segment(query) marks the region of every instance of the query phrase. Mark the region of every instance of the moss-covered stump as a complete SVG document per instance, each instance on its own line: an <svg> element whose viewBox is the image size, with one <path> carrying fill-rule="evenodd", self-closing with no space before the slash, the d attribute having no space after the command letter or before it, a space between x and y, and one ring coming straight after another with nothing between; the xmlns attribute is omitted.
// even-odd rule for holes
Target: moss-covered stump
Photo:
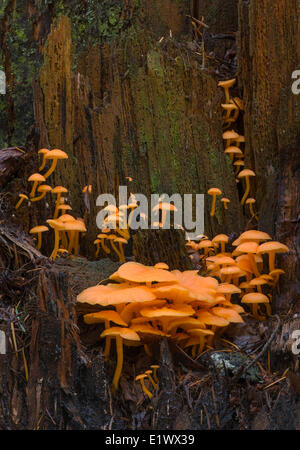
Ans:
<svg viewBox="0 0 300 450"><path fill-rule="evenodd" d="M163 262L167 264L171 270L177 269L180 270L186 270L194 268L191 261L186 251L185 244L185 234L180 230L138 230L133 236L133 253L137 262L147 265L154 265L159 262Z"/></svg>

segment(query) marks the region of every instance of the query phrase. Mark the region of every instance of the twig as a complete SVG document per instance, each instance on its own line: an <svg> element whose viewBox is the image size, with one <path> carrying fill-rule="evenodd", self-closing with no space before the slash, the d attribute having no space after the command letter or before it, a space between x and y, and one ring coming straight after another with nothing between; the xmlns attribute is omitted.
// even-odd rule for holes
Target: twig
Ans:
<svg viewBox="0 0 300 450"><path fill-rule="evenodd" d="M277 320L277 324L269 339L268 340L259 354L247 365L246 366L246 362L241 365L237 372L235 376L233 377L232 382L236 382L239 380L243 373L248 371L265 353L268 349L280 327L281 323L280 319L278 315L274 315L274 316Z"/></svg>

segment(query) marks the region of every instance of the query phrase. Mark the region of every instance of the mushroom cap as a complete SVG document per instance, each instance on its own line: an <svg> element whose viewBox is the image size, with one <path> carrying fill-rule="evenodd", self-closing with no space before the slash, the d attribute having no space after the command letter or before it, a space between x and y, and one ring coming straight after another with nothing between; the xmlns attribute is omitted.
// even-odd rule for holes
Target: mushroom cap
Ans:
<svg viewBox="0 0 300 450"><path fill-rule="evenodd" d="M233 139L235 140L239 138L239 134L232 130L227 130L229 131L225 131L222 135L222 137L224 140Z"/></svg>
<svg viewBox="0 0 300 450"><path fill-rule="evenodd" d="M229 321L225 319L212 314L210 312L202 310L203 311L200 310L197 314L198 319L204 323L208 325L220 326L222 327L227 326L229 325Z"/></svg>
<svg viewBox="0 0 300 450"><path fill-rule="evenodd" d="M195 300L196 298L187 288L177 283L178 284L161 285L163 286L153 287L152 292L158 297L156 298L171 300L176 303L177 302L189 302Z"/></svg>
<svg viewBox="0 0 300 450"><path fill-rule="evenodd" d="M107 238L107 234L101 233L97 235L97 238L100 239L106 239Z"/></svg>
<svg viewBox="0 0 300 450"><path fill-rule="evenodd" d="M219 317L224 318L230 322L235 323L241 323L245 322L243 320L237 312L233 309L221 307L215 307L211 309L211 312L215 315Z"/></svg>
<svg viewBox="0 0 300 450"><path fill-rule="evenodd" d="M53 229L61 231L65 229L65 227L64 223L61 222L57 220L51 219L49 219L45 221L53 228Z"/></svg>
<svg viewBox="0 0 300 450"><path fill-rule="evenodd" d="M105 330L101 333L100 337L115 337L119 336L124 339L132 341L136 341L139 342L140 338L137 333L133 330L129 328L113 327L112 327Z"/></svg>
<svg viewBox="0 0 300 450"><path fill-rule="evenodd" d="M237 255L243 253L257 253L259 247L257 242L250 241L248 242L244 242L238 246L234 252Z"/></svg>
<svg viewBox="0 0 300 450"><path fill-rule="evenodd" d="M249 286L260 286L266 284L268 284L268 281L265 279L261 277L258 277L253 279L249 282Z"/></svg>
<svg viewBox="0 0 300 450"><path fill-rule="evenodd" d="M228 198L224 197L221 199L221 202L225 203L229 203L230 201Z"/></svg>
<svg viewBox="0 0 300 450"><path fill-rule="evenodd" d="M22 198L29 200L27 199L29 199L27 195L23 194L19 194L19 197Z"/></svg>
<svg viewBox="0 0 300 450"><path fill-rule="evenodd" d="M78 220L68 222L64 222L65 230L68 231L73 231L86 232L87 230L85 224L81 221L77 219Z"/></svg>
<svg viewBox="0 0 300 450"><path fill-rule="evenodd" d="M137 283L160 282L172 282L176 284L177 280L174 274L166 270L162 269L156 269L153 267L134 262L128 262L123 264L114 275L117 275L121 279Z"/></svg>
<svg viewBox="0 0 300 450"><path fill-rule="evenodd" d="M99 244L101 242L100 239L96 239L96 241L95 239L93 243L95 244Z"/></svg>
<svg viewBox="0 0 300 450"><path fill-rule="evenodd" d="M166 263L160 262L154 265L155 270L156 269L160 269L169 270L169 266Z"/></svg>
<svg viewBox="0 0 300 450"><path fill-rule="evenodd" d="M92 192L92 185L88 185L86 186L82 189L82 193L85 193L87 190L90 195Z"/></svg>
<svg viewBox="0 0 300 450"><path fill-rule="evenodd" d="M156 329L149 324L145 324L139 323L141 324L134 324L131 325L131 329L133 330L140 335L142 335L144 341L145 336L165 336L165 333L160 330Z"/></svg>
<svg viewBox="0 0 300 450"><path fill-rule="evenodd" d="M240 148L239 148L235 146L230 146L226 148L224 152L226 153L224 154L230 154L243 155L243 153Z"/></svg>
<svg viewBox="0 0 300 450"><path fill-rule="evenodd" d="M278 253L282 253L289 252L289 248L285 245L279 242L275 241L269 241L271 242L266 242L260 245L259 245L257 254L258 253L261 254L272 252Z"/></svg>
<svg viewBox="0 0 300 450"><path fill-rule="evenodd" d="M238 109L237 105L234 104L234 103L231 103L227 104L221 104L221 106L224 110L229 111L236 110Z"/></svg>
<svg viewBox="0 0 300 450"><path fill-rule="evenodd" d="M67 193L68 191L69 190L62 186L56 186L56 187L52 189L52 194Z"/></svg>
<svg viewBox="0 0 300 450"><path fill-rule="evenodd" d="M72 210L72 207L70 205L62 204L58 206L57 209L60 210L64 210L64 211L68 210Z"/></svg>
<svg viewBox="0 0 300 450"><path fill-rule="evenodd" d="M145 308L140 310L140 314L145 317L152 318L158 318L163 319L161 318L181 317L185 317L190 316L194 314L194 309L188 305L178 305L180 306L173 305L172 307L168 307L166 306L159 308Z"/></svg>
<svg viewBox="0 0 300 450"><path fill-rule="evenodd" d="M39 187L38 185L37 191L40 192L48 192L52 191L52 187L48 185L40 185Z"/></svg>
<svg viewBox="0 0 300 450"><path fill-rule="evenodd" d="M77 297L77 303L87 303L93 305L99 305L104 306L115 305L133 302L146 302L157 299L150 289L145 286L140 286L130 287L126 284L119 285L117 284L109 284L107 285L100 285L91 287L86 289L80 293Z"/></svg>
<svg viewBox="0 0 300 450"><path fill-rule="evenodd" d="M68 159L68 157L67 153L59 149L54 149L45 154L45 159Z"/></svg>
<svg viewBox="0 0 300 450"><path fill-rule="evenodd" d="M241 289L240 289L236 286L232 284L225 283L218 285L217 292L219 294L230 294L241 293Z"/></svg>
<svg viewBox="0 0 300 450"><path fill-rule="evenodd" d="M144 374L139 374L141 375L136 376L135 381L143 380L143 379L147 378L147 376L144 372Z"/></svg>
<svg viewBox="0 0 300 450"><path fill-rule="evenodd" d="M208 190L208 194L211 195L221 195L222 193L222 191L218 188L211 188Z"/></svg>
<svg viewBox="0 0 300 450"><path fill-rule="evenodd" d="M253 204L257 201L253 198L249 198L246 200L246 204Z"/></svg>
<svg viewBox="0 0 300 450"><path fill-rule="evenodd" d="M257 242L262 241L269 240L273 239L266 233L258 230L250 230L243 232L239 237L239 238L235 240L232 244L233 246L237 246L244 242L249 241L255 241Z"/></svg>
<svg viewBox="0 0 300 450"><path fill-rule="evenodd" d="M49 231L48 227L41 225L43 226L37 226L32 228L29 232L31 234L41 233L44 232Z"/></svg>
<svg viewBox="0 0 300 450"><path fill-rule="evenodd" d="M120 237L118 237L114 239L114 242L118 242L124 244L128 244L128 240L125 239Z"/></svg>
<svg viewBox="0 0 300 450"><path fill-rule="evenodd" d="M277 276L275 275L281 275L285 274L285 271L281 269L275 269L268 274L270 275L272 279L275 279L273 278Z"/></svg>
<svg viewBox="0 0 300 450"><path fill-rule="evenodd" d="M59 220L57 221L62 222L64 223L67 222L76 221L76 219L72 216L68 214L64 214L62 215L55 220Z"/></svg>
<svg viewBox="0 0 300 450"><path fill-rule="evenodd" d="M238 160L234 162L233 165L238 166L244 166L245 164L243 160ZM248 201L249 199L245 202L248 203L249 203Z"/></svg>
<svg viewBox="0 0 300 450"><path fill-rule="evenodd" d="M35 173L31 175L28 179L28 181L40 181L38 182L46 181L45 177L42 175L38 173Z"/></svg>
<svg viewBox="0 0 300 450"><path fill-rule="evenodd" d="M188 330L192 328L194 329L197 328L205 328L205 326L204 322L200 321L200 320L193 317L181 317L173 320L170 320L167 327L167 332L171 332L173 330L178 328L182 328L184 330Z"/></svg>
<svg viewBox="0 0 300 450"><path fill-rule="evenodd" d="M235 264L235 260L232 258L228 256L220 255L222 256L216 255L215 257L211 257L207 258L207 261L212 261L216 264L221 266L222 265L233 265Z"/></svg>
<svg viewBox="0 0 300 450"><path fill-rule="evenodd" d="M231 101L233 103L237 105L240 110L244 110L244 104L242 99L238 97L234 97Z"/></svg>
<svg viewBox="0 0 300 450"><path fill-rule="evenodd" d="M217 235L213 238L211 242L214 243L219 243L223 242L228 243L229 239L227 235L225 234L219 234Z"/></svg>
<svg viewBox="0 0 300 450"><path fill-rule="evenodd" d="M265 303L269 303L269 298L265 295L261 293L255 292L250 292L252 293L245 294L242 298L241 302L247 304Z"/></svg>
<svg viewBox="0 0 300 450"><path fill-rule="evenodd" d="M83 316L85 324L91 324L100 323L106 321L114 322L115 323L124 327L127 327L128 325L121 317L116 311L99 311L101 312L91 313L87 314Z"/></svg>
<svg viewBox="0 0 300 450"><path fill-rule="evenodd" d="M224 88L228 88L232 87L235 83L236 82L236 78L233 79L221 81L218 82L218 86Z"/></svg>
<svg viewBox="0 0 300 450"><path fill-rule="evenodd" d="M246 274L237 266L228 266L220 269L220 273L223 275L236 275L240 274L238 275L242 276Z"/></svg>
<svg viewBox="0 0 300 450"><path fill-rule="evenodd" d="M255 172L250 169L245 169L241 171L237 176L239 178L249 177L252 176L256 176Z"/></svg>
<svg viewBox="0 0 300 450"><path fill-rule="evenodd" d="M240 134L236 140L236 142L243 143L245 142L245 137L241 135Z"/></svg>
<svg viewBox="0 0 300 450"><path fill-rule="evenodd" d="M196 329L189 329L188 332L190 334L198 336L206 336L210 335L211 336L215 334L212 330L199 328L194 328Z"/></svg>

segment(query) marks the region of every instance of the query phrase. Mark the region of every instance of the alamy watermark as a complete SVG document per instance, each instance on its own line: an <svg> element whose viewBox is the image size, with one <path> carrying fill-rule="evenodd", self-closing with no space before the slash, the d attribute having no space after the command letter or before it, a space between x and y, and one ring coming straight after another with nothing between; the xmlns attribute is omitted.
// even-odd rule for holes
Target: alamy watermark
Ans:
<svg viewBox="0 0 300 450"><path fill-rule="evenodd" d="M300 94L300 70L295 70L292 74L292 79L297 80L292 83L292 88L291 88L294 95L296 95Z"/></svg>
<svg viewBox="0 0 300 450"><path fill-rule="evenodd" d="M160 195L156 194L152 194L149 202L147 197L143 194L137 193L130 195L128 200L128 195L127 186L119 186L119 206L117 206L116 198L111 194L100 194L95 202L98 207L104 207L97 215L96 222L99 229L107 228L114 229L118 226L118 228L135 230L142 229L184 229L186 233L186 238L190 240L197 240L204 232L204 194L174 194L170 196L167 194ZM112 214L118 210L118 214ZM172 217L172 227L171 224L171 215Z"/></svg>
<svg viewBox="0 0 300 450"><path fill-rule="evenodd" d="M5 95L6 93L6 76L4 71L0 70L0 93L1 95Z"/></svg>
<svg viewBox="0 0 300 450"><path fill-rule="evenodd" d="M292 338L294 342L293 341L292 348L292 353L295 355L300 355L300 330L294 330L292 334Z"/></svg>

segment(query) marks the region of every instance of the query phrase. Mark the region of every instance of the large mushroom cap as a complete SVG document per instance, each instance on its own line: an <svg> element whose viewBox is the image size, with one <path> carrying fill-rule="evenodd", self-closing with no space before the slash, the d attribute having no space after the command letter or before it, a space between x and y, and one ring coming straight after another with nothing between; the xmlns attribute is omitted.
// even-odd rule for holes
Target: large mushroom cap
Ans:
<svg viewBox="0 0 300 450"><path fill-rule="evenodd" d="M77 303L87 303L93 305L99 305L104 306L115 305L133 302L145 302L157 299L150 289L145 286L130 287L126 284L121 285L113 284L109 284L107 285L101 285L88 288L81 292L77 297Z"/></svg>
<svg viewBox="0 0 300 450"><path fill-rule="evenodd" d="M68 159L68 154L63 151L59 149L54 149L45 154L45 159L51 160L52 159Z"/></svg>
<svg viewBox="0 0 300 450"><path fill-rule="evenodd" d="M242 323L244 322L240 315L233 309L221 307L215 307L211 309L211 311L212 313L217 316L225 319L233 323Z"/></svg>
<svg viewBox="0 0 300 450"><path fill-rule="evenodd" d="M260 245L258 249L258 253L261 254L272 252L278 253L282 253L289 252L289 248L285 245L279 242L275 241L270 241L272 242L267 242Z"/></svg>
<svg viewBox="0 0 300 450"><path fill-rule="evenodd" d="M28 181L36 181L41 182L46 181L45 177L42 175L38 173L35 173L31 175L28 179Z"/></svg>
<svg viewBox="0 0 300 450"><path fill-rule="evenodd" d="M166 270L162 269L156 269L150 266L145 266L142 264L134 262L127 262L120 267L117 272L110 277L111 279L115 274L121 279L137 283L166 282L164 283L170 282L175 283L177 282L176 278L173 274Z"/></svg>
<svg viewBox="0 0 300 450"><path fill-rule="evenodd" d="M91 313L84 315L84 322L87 324L93 324L100 323L106 321L114 322L115 323L124 327L127 327L128 325L120 316L116 311L99 311L101 312Z"/></svg>
<svg viewBox="0 0 300 450"><path fill-rule="evenodd" d="M241 302L247 304L265 303L269 303L269 298L265 295L261 293L256 292L252 292L252 293L245 294L242 299Z"/></svg>
<svg viewBox="0 0 300 450"><path fill-rule="evenodd" d="M101 333L100 337L104 338L105 337L115 337L119 336L124 339L132 341L136 341L138 342L141 340L137 333L133 330L129 328L113 327L112 327L105 330Z"/></svg>

